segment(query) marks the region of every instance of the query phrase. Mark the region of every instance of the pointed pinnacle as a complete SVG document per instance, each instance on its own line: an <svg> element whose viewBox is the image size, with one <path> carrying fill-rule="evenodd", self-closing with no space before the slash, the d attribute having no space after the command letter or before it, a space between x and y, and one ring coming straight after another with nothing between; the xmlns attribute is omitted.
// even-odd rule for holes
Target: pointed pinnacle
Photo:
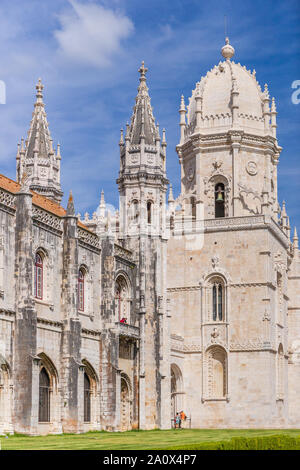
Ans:
<svg viewBox="0 0 300 470"><path fill-rule="evenodd" d="M275 113L276 111L276 106L275 99L273 96L272 101L271 108L271 112Z"/></svg>
<svg viewBox="0 0 300 470"><path fill-rule="evenodd" d="M71 189L70 192L67 207L67 215L72 216L76 215L75 214L74 204L73 197Z"/></svg>
<svg viewBox="0 0 300 470"><path fill-rule="evenodd" d="M57 147L57 151L56 158L59 160L61 160L60 145L58 142Z"/></svg>
<svg viewBox="0 0 300 470"><path fill-rule="evenodd" d="M181 96L180 111L185 111L185 106L184 97L182 94Z"/></svg>
<svg viewBox="0 0 300 470"><path fill-rule="evenodd" d="M265 99L269 99L269 94L267 82L264 86L264 91Z"/></svg>
<svg viewBox="0 0 300 470"><path fill-rule="evenodd" d="M124 144L123 131L123 127L120 131L120 138L119 145L123 145Z"/></svg>
<svg viewBox="0 0 300 470"><path fill-rule="evenodd" d="M169 195L168 199L168 203L173 202L174 202L174 198L172 188L172 184L170 183Z"/></svg>
<svg viewBox="0 0 300 470"><path fill-rule="evenodd" d="M103 189L102 189L101 193L100 206L104 206L105 207L104 191Z"/></svg>

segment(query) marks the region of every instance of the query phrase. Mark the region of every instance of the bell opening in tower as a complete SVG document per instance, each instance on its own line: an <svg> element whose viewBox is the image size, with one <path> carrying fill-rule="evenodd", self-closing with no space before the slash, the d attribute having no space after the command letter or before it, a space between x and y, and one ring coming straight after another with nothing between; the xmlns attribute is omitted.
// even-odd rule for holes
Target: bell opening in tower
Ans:
<svg viewBox="0 0 300 470"><path fill-rule="evenodd" d="M223 183L219 183L215 185L215 218L218 218L225 217L225 196L224 185Z"/></svg>

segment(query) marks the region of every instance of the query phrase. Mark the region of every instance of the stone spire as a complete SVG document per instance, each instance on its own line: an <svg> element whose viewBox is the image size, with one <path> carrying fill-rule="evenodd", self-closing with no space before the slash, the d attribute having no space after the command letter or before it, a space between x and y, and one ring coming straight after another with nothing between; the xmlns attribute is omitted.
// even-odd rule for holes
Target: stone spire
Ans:
<svg viewBox="0 0 300 470"><path fill-rule="evenodd" d="M298 249L298 239L297 230L295 226L293 240L293 245L294 249Z"/></svg>
<svg viewBox="0 0 300 470"><path fill-rule="evenodd" d="M106 206L104 196L104 191L102 188L101 195L101 196L99 208L99 215L102 217L106 216L105 215Z"/></svg>
<svg viewBox="0 0 300 470"><path fill-rule="evenodd" d="M36 88L36 100L34 104L34 109L27 138L25 144L25 149L22 141L20 152L19 150L17 157L17 180L20 182L25 171L28 175L30 183L30 188L43 195L60 203L63 194L61 190L60 181L60 163L61 157L59 144L56 156L53 147L53 141L51 137L43 100L43 84L39 78Z"/></svg>
<svg viewBox="0 0 300 470"><path fill-rule="evenodd" d="M131 124L129 132L130 142L132 144L140 144L142 139L144 139L145 144L155 144L155 140L157 133L151 105L151 101L148 92L148 88L146 82L146 74L148 70L144 65L144 60L138 71L140 74L140 79L139 77L140 84L138 88L138 93L136 97L136 103L133 109L133 114L131 120Z"/></svg>
<svg viewBox="0 0 300 470"><path fill-rule="evenodd" d="M67 207L67 216L75 216L74 202L73 199L72 191L70 190L68 202Z"/></svg>

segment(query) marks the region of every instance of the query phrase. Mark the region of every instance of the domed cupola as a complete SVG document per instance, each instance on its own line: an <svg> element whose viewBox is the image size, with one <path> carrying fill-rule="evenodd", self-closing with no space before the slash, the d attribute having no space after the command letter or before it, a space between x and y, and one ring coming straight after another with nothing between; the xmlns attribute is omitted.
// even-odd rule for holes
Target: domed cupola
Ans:
<svg viewBox="0 0 300 470"><path fill-rule="evenodd" d="M271 133L270 118L269 96L267 86L262 90L256 79L256 73L248 70L242 65L231 60L235 52L234 48L228 43L230 39L226 38L226 44L222 47L221 54L226 59L215 66L197 83L187 106L187 120L184 135L184 141L195 133L202 133L223 132L232 128L236 128L260 135Z"/></svg>

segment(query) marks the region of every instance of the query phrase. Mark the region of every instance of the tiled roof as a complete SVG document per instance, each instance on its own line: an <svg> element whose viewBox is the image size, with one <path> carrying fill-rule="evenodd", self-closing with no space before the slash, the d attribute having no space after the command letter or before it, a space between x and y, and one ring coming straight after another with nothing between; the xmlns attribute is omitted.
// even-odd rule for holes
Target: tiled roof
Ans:
<svg viewBox="0 0 300 470"><path fill-rule="evenodd" d="M33 204L59 217L64 217L66 214L66 210L59 204L33 191L31 191L33 195L33 201L32 199ZM20 184L12 180L1 174L0 175L0 188L4 189L4 190L9 192L15 194L19 192L21 188ZM90 231L82 222L78 221L78 226L90 232Z"/></svg>

